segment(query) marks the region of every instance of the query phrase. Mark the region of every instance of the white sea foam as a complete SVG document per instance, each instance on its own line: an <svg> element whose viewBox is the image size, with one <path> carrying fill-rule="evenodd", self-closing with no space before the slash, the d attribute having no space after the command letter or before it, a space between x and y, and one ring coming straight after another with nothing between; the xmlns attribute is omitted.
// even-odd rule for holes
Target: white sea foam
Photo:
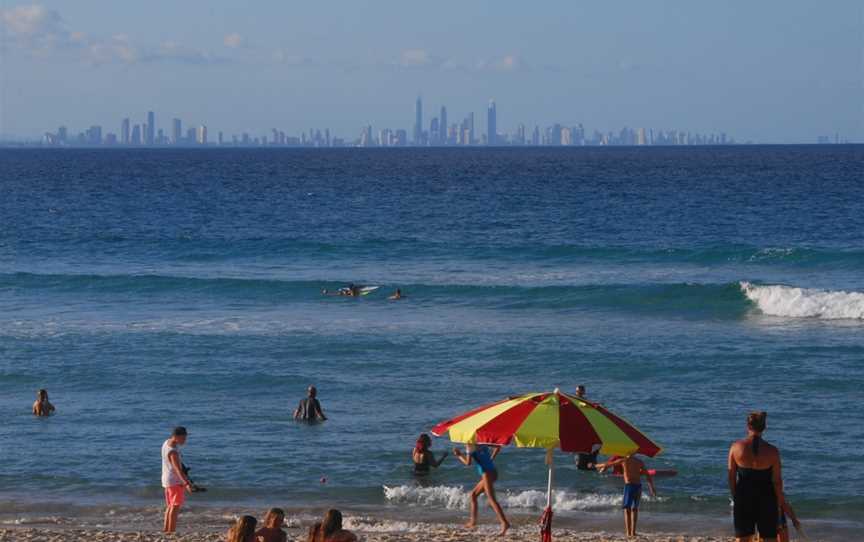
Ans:
<svg viewBox="0 0 864 542"><path fill-rule="evenodd" d="M388 502L418 505L430 505L453 509L468 509L468 493L463 487L449 486L440 486L424 487L408 485L390 487L384 486L385 497ZM553 492L553 506L557 511L591 510L606 509L620 505L620 495L574 492L559 490ZM546 492L534 490L517 492L504 491L499 493L499 500L506 509L529 509L540 510L546 507Z"/></svg>
<svg viewBox="0 0 864 542"><path fill-rule="evenodd" d="M864 293L800 288L781 285L757 285L741 281L740 286L743 293L766 315L802 318L839 319L864 319Z"/></svg>

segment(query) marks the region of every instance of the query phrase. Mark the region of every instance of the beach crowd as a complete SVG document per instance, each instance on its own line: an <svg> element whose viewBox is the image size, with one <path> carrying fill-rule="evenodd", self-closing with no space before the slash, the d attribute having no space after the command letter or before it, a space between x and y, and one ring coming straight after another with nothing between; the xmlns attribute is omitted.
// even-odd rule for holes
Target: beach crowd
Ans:
<svg viewBox="0 0 864 542"><path fill-rule="evenodd" d="M733 508L733 523L736 542L789 542L789 521L800 531L802 525L784 495L781 458L779 449L762 438L767 426L767 413L753 412L747 416L745 437L732 443L728 455L728 482ZM606 462L598 462L599 448L575 455L578 470L604 472L610 470L624 479L622 505L626 536L635 538L644 477L652 496L656 495L654 475L658 472L647 468L643 460L635 454L623 457L612 456ZM162 465L161 484L164 490L165 507L163 533L170 534L176 532L179 515L188 494L207 491L189 478L189 468L182 462L181 447L186 444L189 433L185 427L177 426L163 443L161 451ZM469 494L469 518L465 528L475 529L478 517L478 499L482 494L500 522L500 534L505 535L511 525L496 496L495 485L500 476L494 460L502 450L499 445L467 444L464 449L454 448L452 453L460 463L476 469L479 480ZM271 508L261 523L249 514L238 518L227 533L227 542L287 542L287 534L283 529L285 513L281 508ZM356 535L343 528L343 518L340 510L330 509L321 520L308 527L306 542L355 542ZM424 432L418 438L411 452L414 474L422 478L440 467L448 456L447 451L437 458L431 449L432 439ZM306 423L319 423L327 420L315 386L308 386L305 398L300 401L293 414L295 421ZM33 414L40 417L49 416L56 412L46 389L39 389L32 410ZM585 386L578 386L575 396L585 401Z"/></svg>

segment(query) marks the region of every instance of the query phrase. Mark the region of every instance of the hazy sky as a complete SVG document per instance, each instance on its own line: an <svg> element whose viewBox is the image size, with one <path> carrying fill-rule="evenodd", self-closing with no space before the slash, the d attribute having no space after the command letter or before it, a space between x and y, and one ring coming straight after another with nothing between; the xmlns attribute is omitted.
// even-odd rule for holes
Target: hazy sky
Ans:
<svg viewBox="0 0 864 542"><path fill-rule="evenodd" d="M474 110L481 125L489 98L497 100L500 131L511 131L519 124L583 123L587 129L616 130L623 126L725 131L743 141L811 142L822 133L864 141L864 37L864 0L677 1L586 2L574 0L517 1L499 0L426 1L150 0L143 2L80 0L49 0L39 3L0 0L3 50L0 68L0 133L34 137L63 123L75 132L97 123L116 133L124 115L140 123L149 108L157 112L157 125L168 130L171 116L229 133L247 130L258 136L276 127L295 134L313 127L329 127L338 135L357 137L362 125L411 129L415 95L423 93L427 120L445 103L452 123Z"/></svg>

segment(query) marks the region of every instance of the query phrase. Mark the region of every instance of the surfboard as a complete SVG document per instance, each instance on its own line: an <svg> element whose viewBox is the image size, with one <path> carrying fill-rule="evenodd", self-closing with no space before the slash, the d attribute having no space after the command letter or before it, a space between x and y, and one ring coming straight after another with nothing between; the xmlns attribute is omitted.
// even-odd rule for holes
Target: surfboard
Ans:
<svg viewBox="0 0 864 542"><path fill-rule="evenodd" d="M379 289L381 287L377 286L366 286L359 289L359 292L361 296L365 296Z"/></svg>

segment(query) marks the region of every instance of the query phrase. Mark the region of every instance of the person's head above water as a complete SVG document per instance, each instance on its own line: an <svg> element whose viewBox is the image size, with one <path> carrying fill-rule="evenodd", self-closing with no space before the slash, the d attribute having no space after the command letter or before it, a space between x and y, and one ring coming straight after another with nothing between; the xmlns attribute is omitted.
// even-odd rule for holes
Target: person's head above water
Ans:
<svg viewBox="0 0 864 542"><path fill-rule="evenodd" d="M39 389L37 392L37 399L41 402L48 401L48 393L46 389Z"/></svg>
<svg viewBox="0 0 864 542"><path fill-rule="evenodd" d="M418 452L422 453L428 450L431 446L431 439L428 434L422 433L418 438L416 442L415 448Z"/></svg>
<svg viewBox="0 0 864 542"><path fill-rule="evenodd" d="M311 398L315 398L317 395L317 389L314 385L310 385L307 389L307 396Z"/></svg>
<svg viewBox="0 0 864 542"><path fill-rule="evenodd" d="M173 429L171 436L173 440L180 445L185 444L187 439L188 433L186 428L182 426L178 426Z"/></svg>
<svg viewBox="0 0 864 542"><path fill-rule="evenodd" d="M584 397L586 390L585 386L583 385L578 385L576 388L576 396L582 398L580 397Z"/></svg>

